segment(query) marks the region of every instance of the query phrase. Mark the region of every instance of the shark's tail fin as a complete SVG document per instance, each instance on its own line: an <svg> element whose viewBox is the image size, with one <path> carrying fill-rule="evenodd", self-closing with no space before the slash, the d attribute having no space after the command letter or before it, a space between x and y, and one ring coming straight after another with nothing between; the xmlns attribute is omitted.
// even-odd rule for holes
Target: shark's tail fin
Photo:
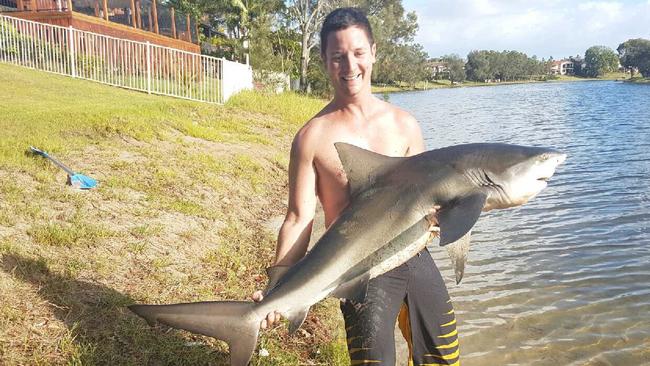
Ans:
<svg viewBox="0 0 650 366"><path fill-rule="evenodd" d="M227 342L230 346L231 366L246 366L250 360L256 346L260 323L261 319L257 319L253 311L254 303L237 301L219 301L217 302L204 302L163 305L131 305L129 309L146 320L151 326L157 322L176 328L213 337Z"/></svg>

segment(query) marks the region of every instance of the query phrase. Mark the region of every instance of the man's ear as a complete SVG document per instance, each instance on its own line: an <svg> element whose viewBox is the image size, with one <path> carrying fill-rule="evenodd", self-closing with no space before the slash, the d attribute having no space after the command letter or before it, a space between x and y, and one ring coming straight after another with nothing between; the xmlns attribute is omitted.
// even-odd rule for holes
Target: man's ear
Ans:
<svg viewBox="0 0 650 366"><path fill-rule="evenodd" d="M376 43L373 43L371 47L372 63L375 63L376 61Z"/></svg>

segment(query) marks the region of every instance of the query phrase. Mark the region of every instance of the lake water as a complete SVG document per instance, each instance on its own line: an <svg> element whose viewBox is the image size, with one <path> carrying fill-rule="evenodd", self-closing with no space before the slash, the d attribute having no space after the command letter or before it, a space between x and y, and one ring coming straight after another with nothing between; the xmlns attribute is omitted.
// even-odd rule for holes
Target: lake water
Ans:
<svg viewBox="0 0 650 366"><path fill-rule="evenodd" d="M420 122L428 149L469 142L498 142L553 147L569 155L542 193L524 207L484 213L473 232L473 241L464 281L457 287L445 251L432 247L432 252L447 281L458 319L461 345L461 361L464 366L491 365L650 365L650 86L607 81L530 84L436 90L390 94L389 101L413 113Z"/></svg>

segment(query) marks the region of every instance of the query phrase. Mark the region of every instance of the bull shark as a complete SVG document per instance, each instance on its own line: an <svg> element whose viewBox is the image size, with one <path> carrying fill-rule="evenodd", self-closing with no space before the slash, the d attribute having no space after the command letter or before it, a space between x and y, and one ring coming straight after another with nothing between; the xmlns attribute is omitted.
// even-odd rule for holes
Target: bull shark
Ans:
<svg viewBox="0 0 650 366"><path fill-rule="evenodd" d="M350 203L305 256L288 270L259 303L247 301L214 301L161 305L133 305L128 307L152 325L158 322L177 328L213 337L227 342L230 348L230 362L232 366L247 366L255 349L261 320L271 311L278 311L289 320L289 332L297 330L303 322L311 306L328 296L364 301L369 280L403 263L422 249L430 237L428 215L432 207L436 208L440 234L439 245L447 248L458 283L463 276L471 231L482 211L507 208L524 204L546 187L557 166L565 160L566 155L552 149L502 144L464 144L429 151L410 157L388 157L344 143L335 143L336 148L349 181Z"/></svg>

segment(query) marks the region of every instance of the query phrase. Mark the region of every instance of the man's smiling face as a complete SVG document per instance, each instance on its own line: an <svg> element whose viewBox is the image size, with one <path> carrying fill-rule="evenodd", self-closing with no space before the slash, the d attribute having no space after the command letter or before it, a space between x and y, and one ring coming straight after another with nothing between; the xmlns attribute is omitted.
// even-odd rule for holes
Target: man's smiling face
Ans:
<svg viewBox="0 0 650 366"><path fill-rule="evenodd" d="M368 37L364 30L356 26L352 26L347 28L330 33L327 37L327 48L324 55L325 64L336 95L342 97L348 97L355 96L366 89L370 92L370 82L372 70L372 66L375 61L375 54L376 48L375 44L370 44Z"/></svg>

